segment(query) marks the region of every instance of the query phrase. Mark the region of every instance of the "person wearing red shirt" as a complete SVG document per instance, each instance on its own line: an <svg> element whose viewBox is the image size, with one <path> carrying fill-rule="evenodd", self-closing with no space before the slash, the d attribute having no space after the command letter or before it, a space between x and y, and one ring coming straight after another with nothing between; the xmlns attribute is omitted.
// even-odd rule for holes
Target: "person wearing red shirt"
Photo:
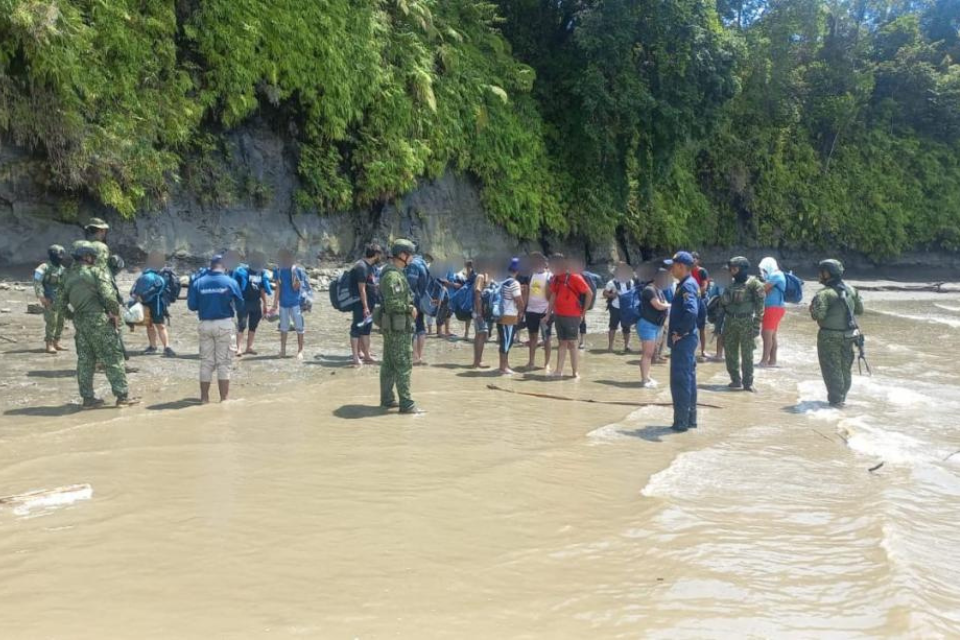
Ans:
<svg viewBox="0 0 960 640"><path fill-rule="evenodd" d="M695 279L700 291L701 302L705 307L707 300L707 293L710 283L710 277L708 272L702 265L701 258L697 252L691 252L695 263L690 275ZM705 361L706 357L705 349L706 345L707 333L705 329L706 325L706 315L702 313L698 323L698 328L700 333L701 347L701 359Z"/></svg>
<svg viewBox="0 0 960 640"><path fill-rule="evenodd" d="M561 377L566 355L569 350L573 377L579 380L579 354L578 345L580 325L592 301L593 293L581 274L571 272L571 261L556 253L552 261L552 269L555 274L549 285L547 318L555 318L555 328L559 343L557 368L553 375Z"/></svg>

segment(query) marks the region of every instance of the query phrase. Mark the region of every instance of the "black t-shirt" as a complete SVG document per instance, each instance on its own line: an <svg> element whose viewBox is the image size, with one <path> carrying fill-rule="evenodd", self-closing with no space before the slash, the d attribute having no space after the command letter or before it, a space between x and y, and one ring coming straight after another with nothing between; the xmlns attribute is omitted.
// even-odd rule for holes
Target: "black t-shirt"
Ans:
<svg viewBox="0 0 960 640"><path fill-rule="evenodd" d="M350 291L352 295L359 296L359 284L364 283L368 285L372 284L374 272L374 268L364 260L359 260L352 268L350 272Z"/></svg>
<svg viewBox="0 0 960 640"><path fill-rule="evenodd" d="M642 301L641 308L641 318L651 323L659 326L662 325L667 315L667 310L661 311L654 308L651 303L652 300L658 300L665 304L665 299L662 292L655 286L652 283L645 286L641 294Z"/></svg>

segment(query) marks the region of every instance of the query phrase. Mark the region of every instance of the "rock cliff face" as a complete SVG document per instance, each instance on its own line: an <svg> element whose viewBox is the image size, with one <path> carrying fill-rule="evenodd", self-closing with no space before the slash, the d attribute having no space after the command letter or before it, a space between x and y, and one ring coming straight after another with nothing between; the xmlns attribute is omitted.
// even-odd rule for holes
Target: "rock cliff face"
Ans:
<svg viewBox="0 0 960 640"><path fill-rule="evenodd" d="M250 125L226 135L214 158L203 161L209 176L194 167L164 202L139 212L133 220L125 220L90 199L61 193L51 186L44 163L22 148L0 143L0 267L35 263L43 258L50 243L68 244L83 236L80 223L95 215L107 219L112 228L108 244L130 262L140 262L148 251L157 249L184 262L200 262L222 249L261 250L271 256L280 248L295 248L302 262L312 263L316 257L335 264L354 258L369 241L387 242L394 237L411 237L440 262L453 266L466 257L504 257L533 250L561 251L569 255L585 256L598 266L625 258L635 265L643 254L638 247L623 246L614 239L592 246L576 242L519 242L487 219L480 200L478 186L468 177L449 173L435 181L427 182L398 201L366 210L329 214L300 211L294 202L300 185L296 171L296 148L283 136L262 125ZM897 278L947 278L960 272L960 255L943 252L914 252L878 264L863 255L847 253L736 247L701 250L707 265L721 265L732 255L745 255L756 262L765 255L775 255L786 267L810 274L819 259L828 253L843 258L851 271Z"/></svg>
<svg viewBox="0 0 960 640"><path fill-rule="evenodd" d="M295 248L302 260L320 256L329 261L343 260L358 254L363 245L373 240L383 242L401 236L413 238L439 260L454 262L477 255L507 255L527 248L486 219L476 185L468 178L450 173L423 185L397 202L366 210L329 214L299 211L294 202L299 185L294 148L264 126L240 129L228 136L217 159L219 179L233 185L246 185L219 202L211 202L214 185L199 185L186 179L165 202L137 213L136 218L127 221L88 198L63 195L50 188L43 163L23 149L8 145L0 146L0 265L32 263L43 257L47 246L54 243L68 244L82 236L80 222L97 215L111 223L110 247L131 261L141 260L149 250L157 249L182 260L199 261L227 247L245 251L260 249L273 256L279 248Z"/></svg>

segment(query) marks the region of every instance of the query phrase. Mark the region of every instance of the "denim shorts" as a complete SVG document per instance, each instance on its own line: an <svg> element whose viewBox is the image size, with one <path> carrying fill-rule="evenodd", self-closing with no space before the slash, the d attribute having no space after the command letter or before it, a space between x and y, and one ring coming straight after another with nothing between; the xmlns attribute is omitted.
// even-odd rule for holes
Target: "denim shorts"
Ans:
<svg viewBox="0 0 960 640"><path fill-rule="evenodd" d="M644 319L640 319L637 324L637 332L642 341L655 341L659 339L660 334L662 327Z"/></svg>

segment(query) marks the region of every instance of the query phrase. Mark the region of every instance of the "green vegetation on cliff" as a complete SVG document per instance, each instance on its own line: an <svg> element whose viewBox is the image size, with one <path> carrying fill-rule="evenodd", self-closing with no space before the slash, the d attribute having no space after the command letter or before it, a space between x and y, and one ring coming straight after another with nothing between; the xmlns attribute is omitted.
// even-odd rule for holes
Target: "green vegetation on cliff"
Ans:
<svg viewBox="0 0 960 640"><path fill-rule="evenodd" d="M648 247L745 241L786 246L840 245L884 256L917 246L960 246L960 0L855 0L708 1L694 0L498 0L0 0L0 131L6 139L33 147L46 157L55 183L66 191L86 191L127 216L165 194L225 131L255 116L268 117L295 140L301 184L296 206L321 211L347 210L393 199L451 167L477 177L489 216L520 237L549 233L608 239L614 232Z"/></svg>

